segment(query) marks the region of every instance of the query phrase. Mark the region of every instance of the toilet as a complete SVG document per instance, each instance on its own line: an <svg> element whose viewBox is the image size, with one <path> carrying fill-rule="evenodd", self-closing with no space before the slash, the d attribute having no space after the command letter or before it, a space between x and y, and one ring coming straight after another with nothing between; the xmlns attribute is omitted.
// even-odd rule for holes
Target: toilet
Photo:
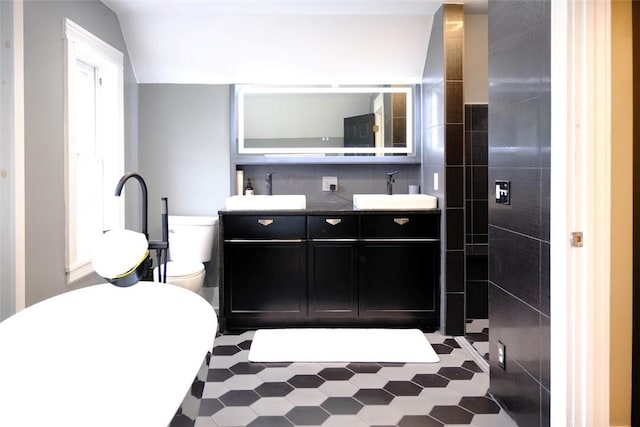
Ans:
<svg viewBox="0 0 640 427"><path fill-rule="evenodd" d="M218 217L188 216L176 216L168 215L169 260L166 265L166 282L175 285L197 292L203 287L206 271L203 263L209 261L211 257L215 225ZM154 280L158 281L158 267L154 267Z"/></svg>

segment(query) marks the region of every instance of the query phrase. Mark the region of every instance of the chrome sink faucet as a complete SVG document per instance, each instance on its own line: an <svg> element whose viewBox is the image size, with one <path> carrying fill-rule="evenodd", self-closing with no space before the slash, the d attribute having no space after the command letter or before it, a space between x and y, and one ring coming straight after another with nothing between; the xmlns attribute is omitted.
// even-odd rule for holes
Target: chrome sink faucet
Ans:
<svg viewBox="0 0 640 427"><path fill-rule="evenodd" d="M393 184L395 181L394 175L398 173L400 171L395 171L387 173L387 194L392 196L393 192Z"/></svg>
<svg viewBox="0 0 640 427"><path fill-rule="evenodd" d="M267 195L273 195L273 182L272 178L273 172L270 172L266 174L266 181L265 179L266 185Z"/></svg>

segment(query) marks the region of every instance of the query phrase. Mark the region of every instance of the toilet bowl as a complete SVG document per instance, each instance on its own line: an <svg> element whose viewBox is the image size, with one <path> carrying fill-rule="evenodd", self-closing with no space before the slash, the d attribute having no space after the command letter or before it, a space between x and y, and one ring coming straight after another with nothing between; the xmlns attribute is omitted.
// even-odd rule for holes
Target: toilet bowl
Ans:
<svg viewBox="0 0 640 427"><path fill-rule="evenodd" d="M170 261L166 263L166 282L178 286L197 292L202 288L206 274L204 264L200 262L178 261ZM154 281L159 281L158 268L160 267L154 267ZM162 276L164 277L165 274L163 269Z"/></svg>
<svg viewBox="0 0 640 427"><path fill-rule="evenodd" d="M215 225L217 221L217 217L174 216L168 215L169 231L169 257L170 261L166 263L166 282L198 293L203 286L206 274L204 263L210 260L213 245ZM154 267L154 280L158 281L159 276L158 269L163 268L161 273L164 279L164 265Z"/></svg>

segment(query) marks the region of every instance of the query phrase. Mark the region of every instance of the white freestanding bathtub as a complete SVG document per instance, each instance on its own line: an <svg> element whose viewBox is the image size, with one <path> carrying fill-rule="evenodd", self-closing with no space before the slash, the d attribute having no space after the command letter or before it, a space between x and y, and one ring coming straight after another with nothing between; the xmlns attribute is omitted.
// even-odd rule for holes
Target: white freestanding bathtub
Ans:
<svg viewBox="0 0 640 427"><path fill-rule="evenodd" d="M0 426L145 426L164 427L169 425L185 397L192 393L194 380L208 360L217 328L217 318L211 305L197 294L177 286L147 282L140 282L130 287L122 288L107 284L96 285L65 293L33 305L0 323Z"/></svg>

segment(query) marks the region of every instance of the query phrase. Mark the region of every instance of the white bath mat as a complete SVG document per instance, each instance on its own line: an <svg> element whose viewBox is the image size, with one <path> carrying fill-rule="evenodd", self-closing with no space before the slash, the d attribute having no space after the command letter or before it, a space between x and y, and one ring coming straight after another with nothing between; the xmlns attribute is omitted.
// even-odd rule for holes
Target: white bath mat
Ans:
<svg viewBox="0 0 640 427"><path fill-rule="evenodd" d="M299 329L264 329L256 331L250 349L248 360L252 362L381 362L414 363L438 363L439 358L422 332L417 329L349 329L301 328Z"/></svg>

